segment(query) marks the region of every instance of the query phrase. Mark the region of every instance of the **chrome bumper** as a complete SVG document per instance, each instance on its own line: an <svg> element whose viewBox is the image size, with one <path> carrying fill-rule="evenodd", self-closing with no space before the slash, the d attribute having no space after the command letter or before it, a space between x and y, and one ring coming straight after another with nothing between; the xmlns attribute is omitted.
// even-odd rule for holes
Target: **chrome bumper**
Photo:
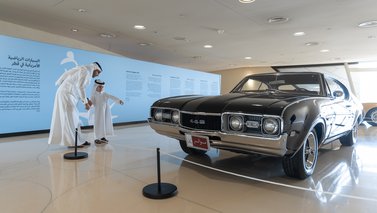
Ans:
<svg viewBox="0 0 377 213"><path fill-rule="evenodd" d="M286 146L287 138L287 134L284 134L279 137L275 138L271 138L252 136L247 135L233 134L215 131L195 131L187 129L174 125L169 125L161 123L155 123L148 120L150 127L160 134L179 140L185 140L185 134L197 135L202 136L208 136L210 139L210 146L216 148L228 150L237 152L256 153L265 155L278 156L284 156L287 151Z"/></svg>

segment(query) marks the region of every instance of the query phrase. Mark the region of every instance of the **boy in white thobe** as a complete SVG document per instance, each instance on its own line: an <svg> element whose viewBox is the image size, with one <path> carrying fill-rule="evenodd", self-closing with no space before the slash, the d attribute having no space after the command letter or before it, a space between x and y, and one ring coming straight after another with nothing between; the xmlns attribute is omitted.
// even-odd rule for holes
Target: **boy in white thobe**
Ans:
<svg viewBox="0 0 377 213"><path fill-rule="evenodd" d="M90 106L84 89L89 85L90 79L99 75L102 71L101 66L96 62L88 65L75 67L63 73L59 79L55 83L58 87L55 97L54 106L48 142L48 144L58 144L66 146L73 146L75 143L75 139L76 127L78 130L80 126L79 117L79 112L77 108L77 104L79 100L84 104L86 109L89 110ZM90 145L90 143L86 143L82 145Z"/></svg>
<svg viewBox="0 0 377 213"><path fill-rule="evenodd" d="M108 102L109 99L113 100L116 103L123 105L124 103L122 100L114 96L104 92L104 88L105 82L104 82L96 78L93 88L90 100L90 102L94 107L94 136L96 144L107 143L108 141L106 137L114 134L112 118L111 111L111 107Z"/></svg>

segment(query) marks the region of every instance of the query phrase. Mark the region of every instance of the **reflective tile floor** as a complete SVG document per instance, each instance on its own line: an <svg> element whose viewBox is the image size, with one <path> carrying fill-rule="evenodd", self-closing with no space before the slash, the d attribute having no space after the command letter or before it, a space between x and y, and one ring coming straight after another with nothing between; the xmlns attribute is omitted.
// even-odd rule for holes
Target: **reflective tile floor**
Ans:
<svg viewBox="0 0 377 213"><path fill-rule="evenodd" d="M229 213L248 212L303 212L307 213L322 212L377 212L377 127L361 126L359 130L359 142L352 147L341 147L338 142L320 149L319 159L314 176L304 180L296 180L285 176L279 158L254 156L233 153L225 151L210 150L207 156L191 157L181 151L176 141L156 134L147 124L116 127L116 136L111 137L109 145L93 145L78 150L89 154L88 158L79 160L65 160L63 155L74 151L57 145L47 145L47 134L4 138L0 138L0 213L55 213L60 212L101 213L124 212L152 213L200 213L225 212ZM161 200L150 199L143 196L142 192L144 187L157 182L156 151L157 146L161 151L161 181L173 184L179 189L175 197ZM91 130L86 130L85 137L91 138Z"/></svg>

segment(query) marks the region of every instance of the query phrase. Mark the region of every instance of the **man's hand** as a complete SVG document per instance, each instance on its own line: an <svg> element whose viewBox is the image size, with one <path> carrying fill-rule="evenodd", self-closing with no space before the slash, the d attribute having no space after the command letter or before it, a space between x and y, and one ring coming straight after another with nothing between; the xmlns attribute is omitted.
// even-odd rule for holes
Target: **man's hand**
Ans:
<svg viewBox="0 0 377 213"><path fill-rule="evenodd" d="M88 103L85 104L85 109L88 110L90 109L90 104Z"/></svg>
<svg viewBox="0 0 377 213"><path fill-rule="evenodd" d="M122 106L124 103L121 99L119 102Z"/></svg>

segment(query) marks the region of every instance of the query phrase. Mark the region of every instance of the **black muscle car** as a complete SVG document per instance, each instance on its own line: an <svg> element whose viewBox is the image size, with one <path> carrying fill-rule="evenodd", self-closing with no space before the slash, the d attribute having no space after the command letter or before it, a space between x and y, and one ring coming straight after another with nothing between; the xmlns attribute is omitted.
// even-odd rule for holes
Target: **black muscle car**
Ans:
<svg viewBox="0 0 377 213"><path fill-rule="evenodd" d="M341 82L324 74L311 72L299 73L280 73L255 74L246 77L228 94L217 96L181 96L166 98L156 101L151 107L149 122L150 126L158 133L179 140L182 150L189 154L203 154L212 147L220 149L243 153L254 153L273 156L281 156L284 170L288 176L304 179L313 173L317 160L319 147L337 139L345 146L352 146L356 141L358 125L363 121L362 105Z"/></svg>

